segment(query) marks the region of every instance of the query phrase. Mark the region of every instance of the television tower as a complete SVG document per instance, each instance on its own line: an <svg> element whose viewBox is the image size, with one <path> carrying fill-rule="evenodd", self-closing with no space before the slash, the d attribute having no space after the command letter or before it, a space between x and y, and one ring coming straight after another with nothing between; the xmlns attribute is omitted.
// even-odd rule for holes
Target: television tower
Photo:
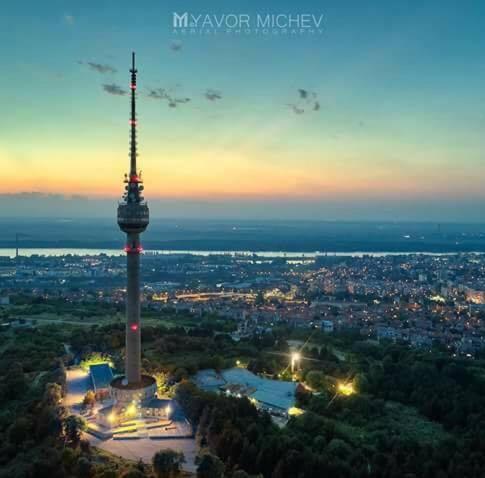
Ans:
<svg viewBox="0 0 485 478"><path fill-rule="evenodd" d="M136 129L137 125L136 112L136 80L137 70L135 66L135 54L133 51L132 56L131 79L130 83L131 97L130 134L130 167L129 174L125 174L125 192L118 206L117 221L121 230L126 233L126 243L125 250L127 257L126 336L125 383L129 385L140 384L142 380L141 371L141 341L140 318L140 254L142 250L140 239L140 234L145 231L149 223L149 210L142 194L144 188L142 183L141 174L137 170L137 150Z"/></svg>

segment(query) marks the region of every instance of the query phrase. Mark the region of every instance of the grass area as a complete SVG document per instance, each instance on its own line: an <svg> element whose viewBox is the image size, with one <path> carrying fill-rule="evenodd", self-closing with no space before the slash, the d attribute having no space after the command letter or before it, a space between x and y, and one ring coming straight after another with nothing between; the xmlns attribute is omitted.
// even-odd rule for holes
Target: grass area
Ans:
<svg viewBox="0 0 485 478"><path fill-rule="evenodd" d="M31 299L23 298L9 307L5 319L14 320L22 319L35 322L39 325L59 323L82 326L105 325L123 323L125 319L125 308L124 303L112 304L91 301L70 303L57 299L47 299L34 304ZM201 326L210 327L216 330L222 330L228 327L228 320L213 315L196 316L186 312L177 313L173 310L165 309L157 311L147 307L142 307L141 316L143 324L150 326L162 326L169 329L180 327L191 329ZM234 328L233 323L229 328ZM20 302L22 300L28 303Z"/></svg>
<svg viewBox="0 0 485 478"><path fill-rule="evenodd" d="M125 317L113 316L89 317L83 317L83 318L67 314L59 315L51 313L41 313L41 314L30 316L22 316L22 319L34 321L38 326L60 323L83 326L102 325L106 325L116 323L123 323ZM182 318L179 320L141 316L142 324L152 326L162 326L169 329L179 327L193 328L197 325L195 320Z"/></svg>

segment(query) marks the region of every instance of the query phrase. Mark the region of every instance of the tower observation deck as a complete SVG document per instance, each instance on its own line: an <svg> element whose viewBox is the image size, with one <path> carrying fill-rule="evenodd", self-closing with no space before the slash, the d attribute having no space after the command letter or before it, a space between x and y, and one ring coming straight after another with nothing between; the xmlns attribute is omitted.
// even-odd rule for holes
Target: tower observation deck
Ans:
<svg viewBox="0 0 485 478"><path fill-rule="evenodd" d="M120 385L132 388L139 384L142 388L144 382L152 377L141 377L141 341L140 318L140 254L142 250L140 239L140 234L145 231L149 223L149 210L142 193L144 188L140 173L137 169L137 131L136 102L137 70L135 66L135 53L132 53L132 66L130 70L131 113L129 122L130 126L130 168L129 173L125 175L125 191L118 206L117 221L121 230L126 233L126 243L125 250L127 257L126 336L125 378Z"/></svg>

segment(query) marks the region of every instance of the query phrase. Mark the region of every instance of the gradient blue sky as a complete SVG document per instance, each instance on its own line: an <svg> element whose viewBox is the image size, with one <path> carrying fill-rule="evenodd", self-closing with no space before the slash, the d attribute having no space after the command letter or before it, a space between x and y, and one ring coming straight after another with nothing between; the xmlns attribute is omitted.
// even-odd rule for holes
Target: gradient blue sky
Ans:
<svg viewBox="0 0 485 478"><path fill-rule="evenodd" d="M50 215L51 194L89 196L108 214L122 188L121 180L127 166L128 97L108 94L101 85L114 84L126 90L131 49L137 50L139 69L140 160L153 215L189 215L332 219L400 219L482 221L485 204L485 59L484 2L431 1L423 2L353 1L307 2L157 1L148 2L48 0L10 3L0 18L0 41L4 66L0 78L0 102L4 109L0 121L0 164L10 180L0 185L0 214L8 214L7 206L29 215ZM312 13L325 15L323 36L200 35L179 37L181 50L173 51L172 11L202 13ZM89 215L93 203L75 199L59 200L59 215ZM287 105L300 104L298 88L314 93L321 109L297 114ZM170 109L166 101L147 98L148 89L165 88L172 97L191 99ZM118 71L99 74L87 62L110 66ZM217 90L223 97L210 102L205 96L206 90Z"/></svg>

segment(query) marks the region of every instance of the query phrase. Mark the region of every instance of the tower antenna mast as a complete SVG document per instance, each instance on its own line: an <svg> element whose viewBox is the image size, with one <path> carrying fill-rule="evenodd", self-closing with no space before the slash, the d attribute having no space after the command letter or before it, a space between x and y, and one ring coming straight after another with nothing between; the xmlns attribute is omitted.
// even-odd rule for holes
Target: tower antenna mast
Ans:
<svg viewBox="0 0 485 478"><path fill-rule="evenodd" d="M137 74L137 70L135 66L135 52L132 52L132 66L130 70L131 76L130 88L131 92L131 110L130 123L131 127L130 134L130 178L137 175L137 165L136 161L137 155L137 149L136 128L137 124L136 117L136 100Z"/></svg>

